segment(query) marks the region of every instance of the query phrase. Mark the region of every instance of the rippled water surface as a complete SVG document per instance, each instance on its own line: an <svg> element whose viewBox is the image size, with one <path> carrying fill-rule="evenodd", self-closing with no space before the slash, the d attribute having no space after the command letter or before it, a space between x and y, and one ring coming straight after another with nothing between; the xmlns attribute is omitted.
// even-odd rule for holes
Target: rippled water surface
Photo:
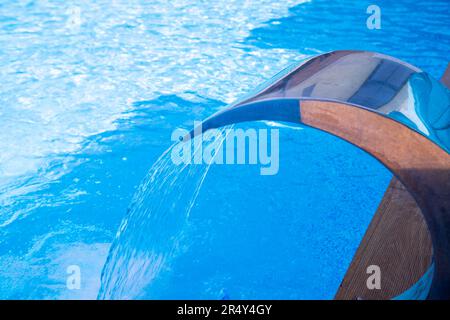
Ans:
<svg viewBox="0 0 450 320"><path fill-rule="evenodd" d="M96 298L100 287L100 277L111 244L136 190L152 165L171 144L171 132L178 127L191 128L194 120L201 120L248 91L289 64L314 54L336 49L359 49L379 51L405 60L439 77L450 60L450 5L448 1L378 1L382 11L382 30L366 29L366 8L372 1L194 1L87 1L29 1L1 1L0 9L0 298ZM310 129L281 126L275 122L243 125L243 127L277 127L280 131L280 173L270 177L260 176L258 168L243 166L214 166L210 168L182 231L179 254L170 257L157 281L122 296L144 298L332 298L360 240L390 179L390 174L374 160L348 144ZM81 267L82 285L78 291L66 288L67 268L72 265ZM162 232L171 225L162 223L160 228L144 224L135 230L144 238L146 232ZM145 252L151 249L145 240L138 249Z"/></svg>

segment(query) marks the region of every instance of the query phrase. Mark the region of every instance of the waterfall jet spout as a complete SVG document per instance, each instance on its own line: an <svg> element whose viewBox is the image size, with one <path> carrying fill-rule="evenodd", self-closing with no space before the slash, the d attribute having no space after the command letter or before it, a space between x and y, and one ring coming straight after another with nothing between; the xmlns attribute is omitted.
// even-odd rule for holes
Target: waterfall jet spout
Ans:
<svg viewBox="0 0 450 320"><path fill-rule="evenodd" d="M450 121L449 98L445 88L419 69L395 58L380 54L361 51L336 51L314 57L284 70L268 81L262 89L245 99L234 103L225 110L217 113L203 121L201 130L192 130L183 140L191 138L210 129L242 122L264 120L302 123L300 101L337 102L375 112L397 121L424 135L448 152L450 148L450 136L447 125ZM434 101L433 108L428 106Z"/></svg>
<svg viewBox="0 0 450 320"><path fill-rule="evenodd" d="M240 122L262 120L281 121L302 124L324 131L348 141L372 155L385 165L403 184L416 201L421 210L432 238L435 270L428 299L450 299L450 91L439 82L417 68L392 57L376 53L361 51L336 51L314 57L280 73L262 89L249 98L235 103L225 110L217 113L204 121L200 130L194 130L182 140L187 140L204 131Z"/></svg>
<svg viewBox="0 0 450 320"><path fill-rule="evenodd" d="M299 100L297 99L272 99L268 100L239 105L217 113L211 117L203 121L201 125L201 129L194 128L183 140L184 141L188 140L193 137L208 130L242 122L265 120L300 123Z"/></svg>

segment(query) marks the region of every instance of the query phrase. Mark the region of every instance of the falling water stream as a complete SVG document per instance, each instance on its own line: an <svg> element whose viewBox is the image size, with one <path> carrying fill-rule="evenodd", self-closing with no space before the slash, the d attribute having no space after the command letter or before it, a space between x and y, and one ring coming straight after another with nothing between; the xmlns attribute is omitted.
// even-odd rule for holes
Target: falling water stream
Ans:
<svg viewBox="0 0 450 320"><path fill-rule="evenodd" d="M139 297L147 286L151 286L152 280L157 278L160 272L170 269L171 260L179 254L182 249L183 230L200 189L210 167L210 163L196 164L192 161L178 165L174 164L171 154L177 143L163 153L151 168L139 188L133 199L126 216L123 220L111 247L101 278L101 286L98 297L100 299L129 299ZM214 133L213 139L208 139L214 148L221 146L225 137L225 128ZM200 154L203 149L198 147L197 139L203 139L197 136L192 144L195 148L191 155L191 160ZM207 143L202 140L202 144Z"/></svg>

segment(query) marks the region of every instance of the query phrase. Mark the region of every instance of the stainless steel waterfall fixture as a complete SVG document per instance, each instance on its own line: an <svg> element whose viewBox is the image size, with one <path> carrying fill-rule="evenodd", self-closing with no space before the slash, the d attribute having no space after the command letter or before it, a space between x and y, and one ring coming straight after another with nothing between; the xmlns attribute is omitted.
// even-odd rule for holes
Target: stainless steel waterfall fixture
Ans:
<svg viewBox="0 0 450 320"><path fill-rule="evenodd" d="M447 88L418 68L389 56L366 51L336 51L317 56L285 70L252 95L211 116L202 123L202 131L240 122L261 120L284 121L301 124L322 130L345 140L364 150L384 164L407 189L419 206L424 217L432 239L434 269L428 299L450 299L450 95ZM194 136L194 131L186 138Z"/></svg>

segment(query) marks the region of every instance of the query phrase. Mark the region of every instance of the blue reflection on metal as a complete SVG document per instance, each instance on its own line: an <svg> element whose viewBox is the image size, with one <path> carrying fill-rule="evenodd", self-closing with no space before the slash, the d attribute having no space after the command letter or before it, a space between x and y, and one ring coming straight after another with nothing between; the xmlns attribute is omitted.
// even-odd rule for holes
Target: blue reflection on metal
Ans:
<svg viewBox="0 0 450 320"><path fill-rule="evenodd" d="M430 290L433 278L434 270L434 262L425 273L412 287L405 291L401 294L393 298L392 300L425 300L427 297Z"/></svg>

